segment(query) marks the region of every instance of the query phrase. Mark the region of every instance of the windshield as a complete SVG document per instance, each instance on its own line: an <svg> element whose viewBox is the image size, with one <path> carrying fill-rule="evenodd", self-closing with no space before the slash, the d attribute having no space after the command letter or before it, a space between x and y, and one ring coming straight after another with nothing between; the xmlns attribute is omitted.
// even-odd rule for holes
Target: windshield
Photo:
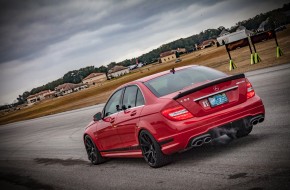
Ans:
<svg viewBox="0 0 290 190"><path fill-rule="evenodd" d="M175 74L168 72L168 74L152 79L144 83L157 97L165 96L166 95L183 89L188 86L198 83L208 81L214 80L220 78L226 77L227 75L226 74L216 70L207 67L199 66L194 66L192 67L183 69L175 72Z"/></svg>

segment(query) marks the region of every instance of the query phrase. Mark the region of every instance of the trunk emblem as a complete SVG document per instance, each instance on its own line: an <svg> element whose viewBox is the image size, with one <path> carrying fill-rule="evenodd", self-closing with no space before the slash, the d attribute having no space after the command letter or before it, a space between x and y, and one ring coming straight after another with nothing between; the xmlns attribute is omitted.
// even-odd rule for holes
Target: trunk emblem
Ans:
<svg viewBox="0 0 290 190"><path fill-rule="evenodd" d="M205 101L202 101L203 107L206 107L204 108L209 107L209 102L207 100L203 100Z"/></svg>
<svg viewBox="0 0 290 190"><path fill-rule="evenodd" d="M214 91L218 91L219 89L219 87L215 86L213 88Z"/></svg>

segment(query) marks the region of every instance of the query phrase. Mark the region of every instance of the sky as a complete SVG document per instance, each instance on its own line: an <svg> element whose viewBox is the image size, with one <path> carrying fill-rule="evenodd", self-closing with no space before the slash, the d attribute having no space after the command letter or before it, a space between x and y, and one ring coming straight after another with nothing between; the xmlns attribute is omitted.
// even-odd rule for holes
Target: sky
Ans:
<svg viewBox="0 0 290 190"><path fill-rule="evenodd" d="M215 0L124 0L60 0L0 0L0 105L12 103L22 93L62 77L66 72L89 66L97 67L139 56L166 43L193 35L210 28L217 28L221 26L228 28L243 20L250 18L258 14L278 8L290 0L223 0L219 1Z"/></svg>

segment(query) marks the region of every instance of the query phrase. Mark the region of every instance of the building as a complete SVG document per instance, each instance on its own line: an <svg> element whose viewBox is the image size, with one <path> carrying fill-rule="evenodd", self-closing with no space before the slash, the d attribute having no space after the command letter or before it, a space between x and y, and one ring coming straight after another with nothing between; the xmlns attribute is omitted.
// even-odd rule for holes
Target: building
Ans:
<svg viewBox="0 0 290 190"><path fill-rule="evenodd" d="M46 99L50 99L55 97L55 91L50 91L50 92L45 94L44 97Z"/></svg>
<svg viewBox="0 0 290 190"><path fill-rule="evenodd" d="M83 90L89 87L87 86L89 85L80 83L78 84L74 84L73 88L73 92L75 92Z"/></svg>
<svg viewBox="0 0 290 190"><path fill-rule="evenodd" d="M57 96L61 96L69 94L73 92L76 92L84 89L88 87L88 85L86 84L81 84L83 83L77 84L69 83L65 83L60 85L55 88L55 95Z"/></svg>
<svg viewBox="0 0 290 190"><path fill-rule="evenodd" d="M37 102L39 102L45 99L47 99L53 97L54 97L55 92L54 91L46 90L44 91L42 91L38 93L28 96L27 99L28 105L31 105Z"/></svg>
<svg viewBox="0 0 290 190"><path fill-rule="evenodd" d="M161 63L165 63L173 60L176 60L176 55L174 51L166 51L168 52L164 52L160 54L160 61Z"/></svg>
<svg viewBox="0 0 290 190"><path fill-rule="evenodd" d="M236 31L236 32L225 34L217 38L218 43L221 45L227 44L232 42L240 40L252 35L253 35L253 32L248 30L244 27L238 27Z"/></svg>
<svg viewBox="0 0 290 190"><path fill-rule="evenodd" d="M212 39L207 40L203 41L200 45L197 46L197 49L204 49L208 47L210 47L216 45L217 41L218 40Z"/></svg>
<svg viewBox="0 0 290 190"><path fill-rule="evenodd" d="M122 66L120 66L116 65L116 66L109 70L108 73L108 77L110 78L114 78L125 75L126 74L130 72L129 69L129 68Z"/></svg>
<svg viewBox="0 0 290 190"><path fill-rule="evenodd" d="M87 84L90 85L102 82L107 80L106 74L104 73L92 73L86 77L82 80L83 84Z"/></svg>
<svg viewBox="0 0 290 190"><path fill-rule="evenodd" d="M176 48L178 49L174 50L180 54L186 53L188 51L184 48Z"/></svg>

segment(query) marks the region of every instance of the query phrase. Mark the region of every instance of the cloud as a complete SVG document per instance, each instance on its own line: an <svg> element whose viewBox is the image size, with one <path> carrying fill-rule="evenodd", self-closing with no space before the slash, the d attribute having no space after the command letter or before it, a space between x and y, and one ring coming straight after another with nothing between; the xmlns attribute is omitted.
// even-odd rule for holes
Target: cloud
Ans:
<svg viewBox="0 0 290 190"><path fill-rule="evenodd" d="M34 55L38 52L50 45L67 39L81 31L87 30L92 31L97 30L107 25L112 25L116 24L129 25L141 22L153 16L165 14L173 10L180 11L193 3L191 0L177 2L173 0L165 1L157 1L153 3L149 1L69 1L69 3L64 1L53 1L49 0L41 1L9 1L1 2L0 18L0 32L1 36L0 41L2 45L0 51L0 63L14 59L26 57L30 55ZM213 6L217 1L195 1L194 4L204 6L209 5Z"/></svg>

